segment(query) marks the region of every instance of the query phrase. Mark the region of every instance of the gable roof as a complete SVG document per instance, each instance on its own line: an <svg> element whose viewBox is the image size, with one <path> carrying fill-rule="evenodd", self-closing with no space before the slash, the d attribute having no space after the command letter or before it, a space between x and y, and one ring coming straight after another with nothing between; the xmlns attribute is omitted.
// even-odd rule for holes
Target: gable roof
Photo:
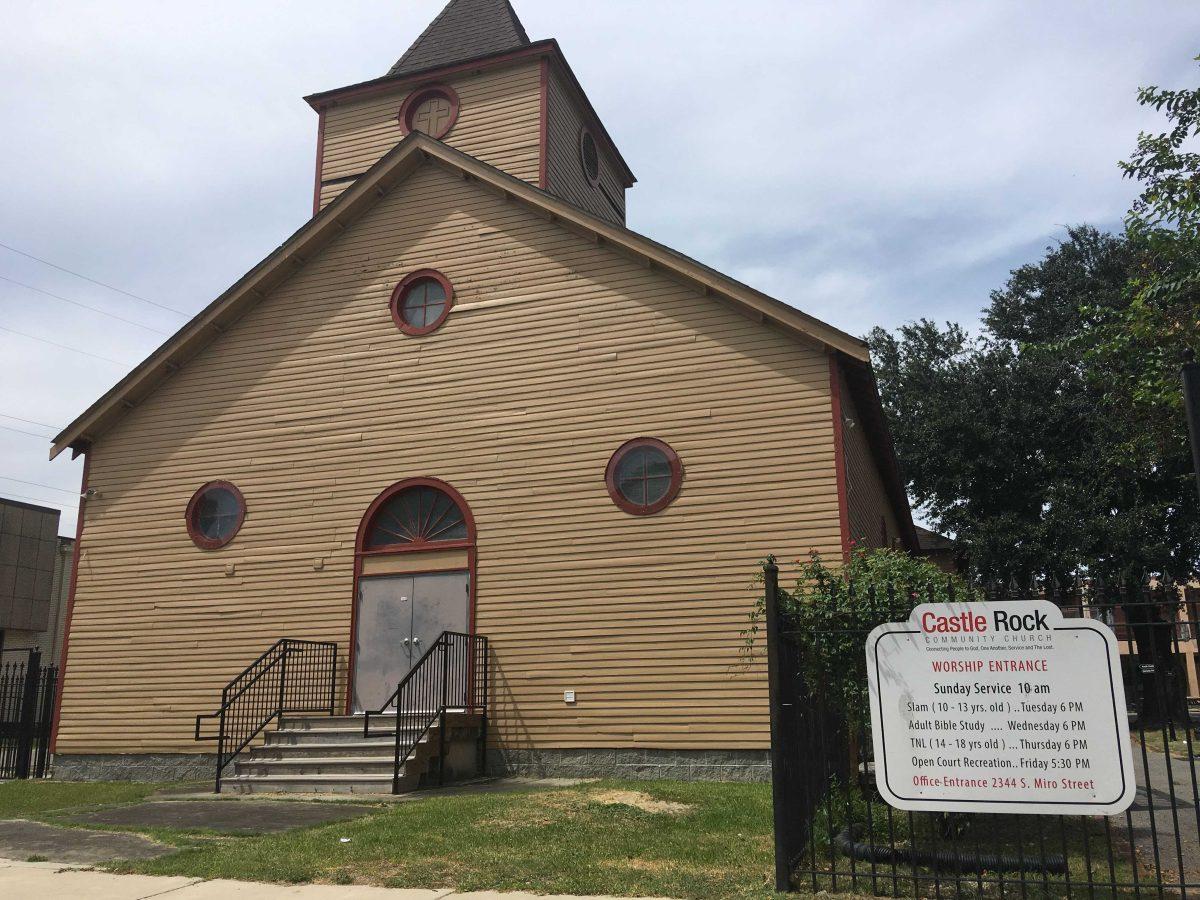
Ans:
<svg viewBox="0 0 1200 900"><path fill-rule="evenodd" d="M446 6L388 72L389 77L429 68L444 66L495 53L509 51L529 45L530 41L524 28L508 0L451 0Z"/></svg>
<svg viewBox="0 0 1200 900"><path fill-rule="evenodd" d="M194 357L269 292L285 280L422 165L437 164L450 171L575 232L595 243L632 257L646 267L679 279L715 302L727 304L753 320L781 329L809 345L828 348L869 367L869 354L865 342L627 228L599 218L524 181L419 132L412 132L274 251L193 318L54 438L50 458L68 448L81 453L122 415L148 397L159 384Z"/></svg>
<svg viewBox="0 0 1200 900"><path fill-rule="evenodd" d="M958 546L955 541L941 534L918 525L914 525L915 531L921 552L928 553L943 551L954 551Z"/></svg>

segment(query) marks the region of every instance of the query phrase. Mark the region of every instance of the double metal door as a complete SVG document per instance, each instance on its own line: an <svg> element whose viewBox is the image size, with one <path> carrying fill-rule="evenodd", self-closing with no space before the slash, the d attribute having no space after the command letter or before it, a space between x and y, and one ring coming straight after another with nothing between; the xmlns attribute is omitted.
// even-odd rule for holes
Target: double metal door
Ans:
<svg viewBox="0 0 1200 900"><path fill-rule="evenodd" d="M355 642L354 711L379 710L404 677L436 641L443 631L467 632L469 620L468 572L370 577L360 579Z"/></svg>

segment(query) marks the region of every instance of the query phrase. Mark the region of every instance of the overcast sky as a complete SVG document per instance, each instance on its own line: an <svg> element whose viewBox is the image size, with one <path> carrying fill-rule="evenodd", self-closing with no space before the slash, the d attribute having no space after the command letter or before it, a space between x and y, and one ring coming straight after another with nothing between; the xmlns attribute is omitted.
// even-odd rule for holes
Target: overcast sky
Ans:
<svg viewBox="0 0 1200 900"><path fill-rule="evenodd" d="M974 324L992 289L1076 222L1117 229L1135 189L1118 172L1140 129L1158 124L1135 104L1139 84L1195 85L1200 8L1197 2L956 2L738 0L513 0L532 39L555 37L639 179L629 198L629 225L856 335L923 316ZM442 0L339 0L335 2L61 2L6 0L0 46L0 179L0 242L189 315L218 295L309 217L317 118L301 96L383 75L442 6ZM139 322L139 328L0 279L0 435L0 495L63 507L62 534L73 534L81 463L47 459L47 437L80 412L186 319L0 248L0 276ZM42 344L11 331L51 340L94 356Z"/></svg>

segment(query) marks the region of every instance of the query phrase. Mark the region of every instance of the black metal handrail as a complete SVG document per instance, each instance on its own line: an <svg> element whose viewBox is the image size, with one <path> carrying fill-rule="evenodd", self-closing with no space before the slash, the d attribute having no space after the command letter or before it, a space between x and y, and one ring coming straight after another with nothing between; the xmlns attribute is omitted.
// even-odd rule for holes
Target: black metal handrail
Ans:
<svg viewBox="0 0 1200 900"><path fill-rule="evenodd" d="M438 784L444 781L446 753L446 716L449 711L458 711L480 715L480 755L486 746L489 678L488 638L481 636L448 631L442 633L399 684L396 690L379 709L365 712L363 738L370 737L371 717L385 714L395 706L395 737L393 793L400 793L400 770L436 721L440 722Z"/></svg>
<svg viewBox="0 0 1200 900"><path fill-rule="evenodd" d="M335 714L336 700L337 643L284 639L278 641L230 682L222 691L221 704L216 713L197 715L194 736L197 741L217 741L215 792L220 794L223 771L273 720L287 713L309 712ZM218 719L218 734L201 736L202 721L207 719Z"/></svg>

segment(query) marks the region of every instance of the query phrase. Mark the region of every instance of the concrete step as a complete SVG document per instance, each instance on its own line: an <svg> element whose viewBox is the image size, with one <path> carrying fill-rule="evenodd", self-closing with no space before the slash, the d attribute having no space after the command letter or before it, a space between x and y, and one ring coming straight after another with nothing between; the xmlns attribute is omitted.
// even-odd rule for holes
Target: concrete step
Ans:
<svg viewBox="0 0 1200 900"><path fill-rule="evenodd" d="M383 794L392 792L392 772L384 774L356 775L352 774L320 775L234 775L223 779L222 789L231 793L247 794L264 793L332 793L355 794ZM417 778L407 775L401 782L400 789L404 791L415 789Z"/></svg>
<svg viewBox="0 0 1200 900"><path fill-rule="evenodd" d="M358 743L365 740L385 744L394 744L395 740L394 734L389 732L379 733L372 731L371 737L364 739L361 726L356 728L288 729L283 729L267 732L265 736L265 746L272 746L325 743L329 744ZM404 734L410 740L417 735L415 731L409 731Z"/></svg>
<svg viewBox="0 0 1200 900"><path fill-rule="evenodd" d="M235 775L264 776L295 776L328 775L353 776L366 775L386 775L390 777L393 771L394 756L360 757L344 757L263 759L252 758L235 761Z"/></svg>
<svg viewBox="0 0 1200 900"><path fill-rule="evenodd" d="M326 741L283 743L271 743L249 750L250 757L254 759L294 759L344 757L371 757L386 756L391 757L394 753L395 741L391 738L366 740Z"/></svg>
<svg viewBox="0 0 1200 900"><path fill-rule="evenodd" d="M356 727L361 731L364 724L364 717L360 715L347 716L303 715L289 714L281 718L279 727L291 730L298 730L320 728L352 728ZM395 715L372 715L371 720L372 731L378 723L379 729L395 728Z"/></svg>

